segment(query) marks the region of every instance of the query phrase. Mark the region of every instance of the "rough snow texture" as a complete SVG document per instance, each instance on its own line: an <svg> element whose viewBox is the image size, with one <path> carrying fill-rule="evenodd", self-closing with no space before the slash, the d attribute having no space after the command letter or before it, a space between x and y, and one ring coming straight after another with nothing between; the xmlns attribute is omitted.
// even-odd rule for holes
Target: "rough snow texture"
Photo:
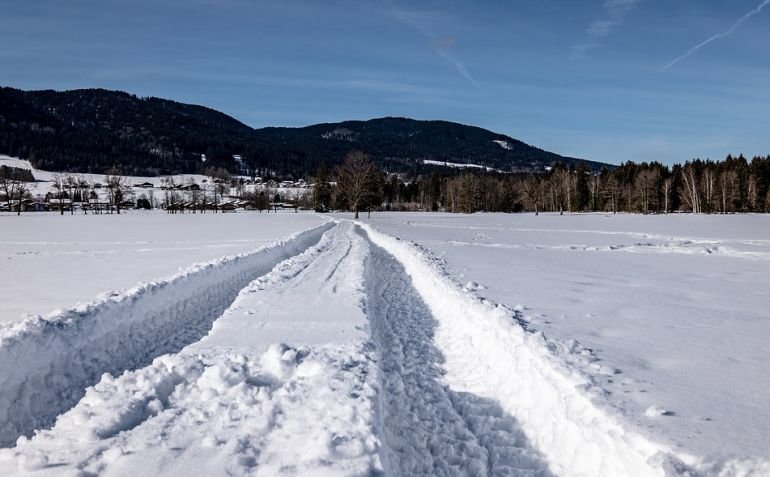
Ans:
<svg viewBox="0 0 770 477"><path fill-rule="evenodd" d="M516 324L515 317L505 308L474 298L443 273L428 256L413 245L379 233L368 226L364 226L371 240L391 253L403 264L415 287L437 321L435 340L445 359L446 385L456 393L468 393L498 403L504 411L517 420L534 447L544 454L552 472L558 475L592 476L601 475L664 475L663 463L670 451L624 428L618 420L593 404L589 394L581 390L587 383L586 379L550 354L542 335L528 333Z"/></svg>
<svg viewBox="0 0 770 477"><path fill-rule="evenodd" d="M373 475L379 470L378 443L372 432L373 400L374 389L369 382L371 359L365 350L350 346L313 349L275 344L261 355L230 353L165 355L156 359L150 366L115 377L106 374L97 385L90 389L76 407L60 417L53 429L38 433L33 440L22 439L16 448L0 451L0 470L6 475L138 475Z"/></svg>
<svg viewBox="0 0 770 477"><path fill-rule="evenodd" d="M363 310L363 271L368 245L349 222L326 231L316 244L285 260L243 288L206 337L175 354L158 357L148 366L116 376L105 374L72 409L60 416L52 429L37 432L31 439L21 438L16 448L0 451L0 474L41 475L252 475L380 475L379 440L375 434L376 373L372 346L369 342Z"/></svg>
<svg viewBox="0 0 770 477"><path fill-rule="evenodd" d="M40 319L5 329L0 355L16 340L30 339L36 351L13 363L7 353L0 375L11 380L0 391L6 405L19 405L5 419L34 436L19 438L15 448L0 450L0 475L490 475L643 476L648 475L765 476L770 467L764 458L727 458L693 457L646 432L619 408L607 386L622 373L613 364L575 340L546 339L535 312L522 304L511 308L479 297L511 286L514 271L534 286L544 286L538 267L521 270L506 265L525 259L528 248L504 247L505 241L492 242L493 231L473 223L521 216L452 216L465 236L417 245L382 233L365 224L363 235L348 220L303 233L286 243L251 254L205 265L162 284L151 284L50 322ZM465 252L470 265L485 264L483 250L495 250L493 269L508 279L499 283L460 274L425 249L436 244ZM537 245L564 253L640 256L623 248L605 250L598 239L566 250L550 230L535 233ZM677 419L681 408L653 401L638 412L651 425ZM52 429L40 429L41 402L57 404L64 403L48 417ZM760 253L765 241L752 238L732 245ZM193 306L196 291L207 297L208 318ZM159 317L155 333L147 332L155 323L133 312L142 309ZM191 333L181 317L204 320ZM733 258L749 265L764 260L756 255ZM562 274L574 273L568 261L560 261ZM618 334L619 343L634 351L631 340ZM594 298L611 302L615 297L605 294ZM272 248L281 255L264 260ZM434 226L430 237L444 237ZM99 377L98 366L109 372ZM686 257L714 257L687 253Z"/></svg>
<svg viewBox="0 0 770 477"><path fill-rule="evenodd" d="M176 351L204 336L214 321L233 301L243 287L282 260L298 253L319 240L322 233L333 225L329 224L299 234L289 239L255 251L191 267L170 279L140 285L131 290L43 318L37 317L0 329L0 444L11 445L21 435L30 435L33 430L51 425L56 416L76 403L82 397L86 387L95 384L103 373L115 374L149 364L158 355Z"/></svg>
<svg viewBox="0 0 770 477"><path fill-rule="evenodd" d="M377 352L381 391L379 395L379 432L383 442L382 459L386 474L394 476L421 475L472 475L476 476L519 475L550 476L547 462L526 437L516 419L502 409L497 401L450 387L444 381L444 356L434 340L438 323L404 271L404 267L395 258L379 247L372 247L366 280L368 295L366 307Z"/></svg>
<svg viewBox="0 0 770 477"><path fill-rule="evenodd" d="M552 352L572 362L600 389L590 388L597 404L623 416L624 426L680 452L700 457L710 468L725 467L719 462L737 463L770 460L767 432L770 427L770 408L766 404L770 379L767 369L767 338L770 334L768 307L770 300L770 268L766 258L770 252L770 215L695 216L686 214L657 215L557 214L379 214L370 220L377 229L416 242L442 260L441 266L459 283L475 282L487 288L474 294L511 306L529 329L546 334ZM650 418L645 411L654 405L668 413Z"/></svg>

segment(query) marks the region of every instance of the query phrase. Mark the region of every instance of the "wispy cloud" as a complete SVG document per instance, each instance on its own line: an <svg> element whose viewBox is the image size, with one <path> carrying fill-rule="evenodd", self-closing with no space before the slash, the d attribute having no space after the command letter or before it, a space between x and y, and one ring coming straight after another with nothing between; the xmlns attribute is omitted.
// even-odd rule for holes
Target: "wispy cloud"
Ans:
<svg viewBox="0 0 770 477"><path fill-rule="evenodd" d="M571 55L572 59L581 59L587 55L587 51L600 47L602 40L606 38L623 25L627 16L642 0L604 0L603 5L603 16L589 24L586 30L589 40L583 43L577 44L571 47L572 54Z"/></svg>
<svg viewBox="0 0 770 477"><path fill-rule="evenodd" d="M399 7L390 1L385 1L394 17L404 24L414 29L429 42L431 47L438 56L455 69L460 76L476 87L480 87L479 83L469 71L465 64L448 51L456 42L455 37L441 36L437 36L431 33L425 25L421 14L407 11Z"/></svg>
<svg viewBox="0 0 770 477"><path fill-rule="evenodd" d="M760 13L766 6L770 5L770 0L764 0L762 3L736 21L729 29L725 31L712 36L691 48L686 52L673 60L661 68L659 72L664 72L684 60L691 56L701 49L713 42L731 35L745 22L752 17Z"/></svg>

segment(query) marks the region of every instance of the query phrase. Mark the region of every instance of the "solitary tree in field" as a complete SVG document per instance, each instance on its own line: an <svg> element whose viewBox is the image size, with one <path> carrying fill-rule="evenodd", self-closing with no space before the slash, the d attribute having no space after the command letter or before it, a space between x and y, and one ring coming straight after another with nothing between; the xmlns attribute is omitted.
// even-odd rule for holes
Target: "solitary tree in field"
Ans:
<svg viewBox="0 0 770 477"><path fill-rule="evenodd" d="M345 201L355 214L354 218L359 219L359 212L364 206L368 206L370 200L374 195L377 184L377 172L375 167L366 154L360 151L351 151L346 157L344 163L337 169L337 178L339 193L343 195Z"/></svg>

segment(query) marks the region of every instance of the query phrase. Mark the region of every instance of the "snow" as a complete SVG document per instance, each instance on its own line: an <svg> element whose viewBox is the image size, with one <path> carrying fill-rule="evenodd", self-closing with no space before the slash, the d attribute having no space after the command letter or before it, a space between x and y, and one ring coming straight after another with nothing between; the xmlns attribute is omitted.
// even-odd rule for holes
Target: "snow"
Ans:
<svg viewBox="0 0 770 477"><path fill-rule="evenodd" d="M328 224L298 234L284 241L250 252L191 267L168 279L142 284L123 292L105 296L94 302L54 313L44 317L34 317L0 329L0 384L4 390L0 397L0 444L11 444L19 435L28 435L35 429L48 425L63 411L80 399L85 388L97 382L102 373L117 373L145 365L161 354L174 352L206 335L214 319L224 311L244 286L269 270L278 262L301 251L321 236Z"/></svg>
<svg viewBox="0 0 770 477"><path fill-rule="evenodd" d="M508 150L512 150L513 146L508 141L502 140L493 140L493 142L497 144L504 149Z"/></svg>
<svg viewBox="0 0 770 477"><path fill-rule="evenodd" d="M548 463L526 436L517 420L505 412L497 401L446 384L444 366L451 368L455 364L449 360L445 364L444 356L436 341L441 325L434 316L431 308L406 276L411 264L402 262L378 246L373 246L366 281L368 295L367 308L372 326L372 337L379 356L378 361L382 391L379 395L379 433L383 442L382 461L387 475L550 475ZM392 242L367 229L368 235L377 244L393 252ZM420 274L433 274L431 269L420 269Z"/></svg>
<svg viewBox="0 0 770 477"><path fill-rule="evenodd" d="M761 476L770 473L765 431L770 420L763 398L770 387L766 373L767 299L770 224L764 216L697 217L685 216L375 214L370 220L351 222L348 215L256 214L184 216L140 214L89 217L77 230L126 236L132 245L142 233L156 233L171 243L195 230L215 243L238 231L261 242L217 247L209 262L190 266L193 256L180 252L176 259L189 265L178 274L109 293L86 305L70 306L60 299L56 313L6 325L0 333L0 475L489 475L644 476L648 475ZM76 218L44 214L3 246L9 247ZM38 280L52 254L23 280ZM93 231L108 216L113 232ZM99 243L77 245L86 258ZM34 305L17 296L18 307ZM66 284L76 294L79 281Z"/></svg>
<svg viewBox="0 0 770 477"><path fill-rule="evenodd" d="M177 174L169 176L124 176L127 180L131 193L138 197L142 195L148 196L153 193L155 200L161 200L164 191L160 189L168 177L173 178L175 184L184 185L192 181L199 185L204 185L212 180L208 176L197 174ZM49 192L55 192L55 182L58 176L69 175L34 168L28 160L13 157L0 154L0 166L7 166L31 170L36 181L28 184L30 194L34 197L42 198ZM279 194L285 199L296 199L307 192L306 188L280 185L269 189L272 194ZM105 185L105 174L74 173L70 174L84 183ZM265 184L256 184L244 185L244 192L252 192L256 190L264 190ZM108 191L104 188L95 190L101 201L108 201ZM134 187L145 183L153 184L151 188ZM233 176L246 180L251 178L246 176Z"/></svg>
<svg viewBox="0 0 770 477"><path fill-rule="evenodd" d="M0 471L65 474L74 470L105 475L216 474L246 475L256 470L257 475L346 475L379 472L379 442L374 433L375 374L371 348L367 344L368 329L361 305L364 257L369 246L350 224L333 229L317 239L331 224L267 248L291 256L243 288L206 337L174 354L161 355L148 366L122 373L105 374L75 406L60 415L52 429L39 432L31 439L21 438L15 448L0 452ZM321 330L329 318L320 303L342 312L334 317L341 322L337 328ZM254 259L266 263L265 252L255 252ZM298 300L303 290L316 294ZM299 254L291 253L294 246L305 249ZM284 313L275 314L279 303Z"/></svg>
<svg viewBox="0 0 770 477"><path fill-rule="evenodd" d="M441 260L448 274L458 283L475 282L487 288L475 292L489 300L511 306L526 327L547 337L553 355L560 355L587 376L596 404L623 421L623 426L683 456L696 455L703 469L750 468L762 476L770 457L766 430L770 428L770 410L765 403L770 384L766 340L769 335L770 271L770 217L755 215L732 216L526 215L479 214L471 216L431 214L379 214L370 221L379 230L416 242ZM478 341L478 349L487 349L491 335Z"/></svg>
<svg viewBox="0 0 770 477"><path fill-rule="evenodd" d="M70 307L79 302L90 302L99 294L132 287L138 283L170 276L196 262L204 262L228 255L242 253L270 243L297 231L320 224L324 221L313 214L278 213L192 214L166 214L159 211L154 213L139 212L108 215L59 215L55 213L25 213L20 216L0 214L0 259L3 271L0 275L0 324L19 320L30 314L45 315L59 308Z"/></svg>
<svg viewBox="0 0 770 477"><path fill-rule="evenodd" d="M423 160L423 164L428 165L432 165L448 167L453 168L468 168L483 169L489 171L501 172L500 170L486 166L475 164L457 163L444 161L428 160Z"/></svg>
<svg viewBox="0 0 770 477"><path fill-rule="evenodd" d="M620 423L593 404L588 394L579 390L587 383L583 378L549 356L542 336L526 333L525 329L515 324L514 316L508 310L470 296L415 246L378 233L366 226L370 239L390 252L403 264L415 287L437 321L435 341L445 360L445 381L453 392L465 394L497 404L501 409L517 419L521 430L532 442L532 446L544 454L544 459L525 453L527 460L547 462L546 468L558 475L664 475L661 467L650 462L652 458L671 451L624 429ZM509 379L512 372L516 374L516 379ZM521 462L522 458L517 456L514 462Z"/></svg>

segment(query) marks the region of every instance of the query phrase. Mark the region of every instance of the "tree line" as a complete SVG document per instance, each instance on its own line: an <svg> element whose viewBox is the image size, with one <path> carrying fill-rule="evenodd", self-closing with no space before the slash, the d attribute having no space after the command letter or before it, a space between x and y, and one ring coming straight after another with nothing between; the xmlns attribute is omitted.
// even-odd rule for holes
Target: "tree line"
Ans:
<svg viewBox="0 0 770 477"><path fill-rule="evenodd" d="M652 214L676 212L711 213L770 213L770 157L756 157L749 161L743 156L729 156L721 161L695 160L669 167L659 162L641 163L628 162L613 168L606 167L597 172L580 163L572 167L557 163L543 174L506 174L474 170L468 170L458 175L429 175L387 174L375 169L364 153L356 152L348 155L343 165L336 170L336 183L322 164L317 175L313 203L316 209L364 210L439 211L470 213L479 211L496 212L617 212Z"/></svg>

